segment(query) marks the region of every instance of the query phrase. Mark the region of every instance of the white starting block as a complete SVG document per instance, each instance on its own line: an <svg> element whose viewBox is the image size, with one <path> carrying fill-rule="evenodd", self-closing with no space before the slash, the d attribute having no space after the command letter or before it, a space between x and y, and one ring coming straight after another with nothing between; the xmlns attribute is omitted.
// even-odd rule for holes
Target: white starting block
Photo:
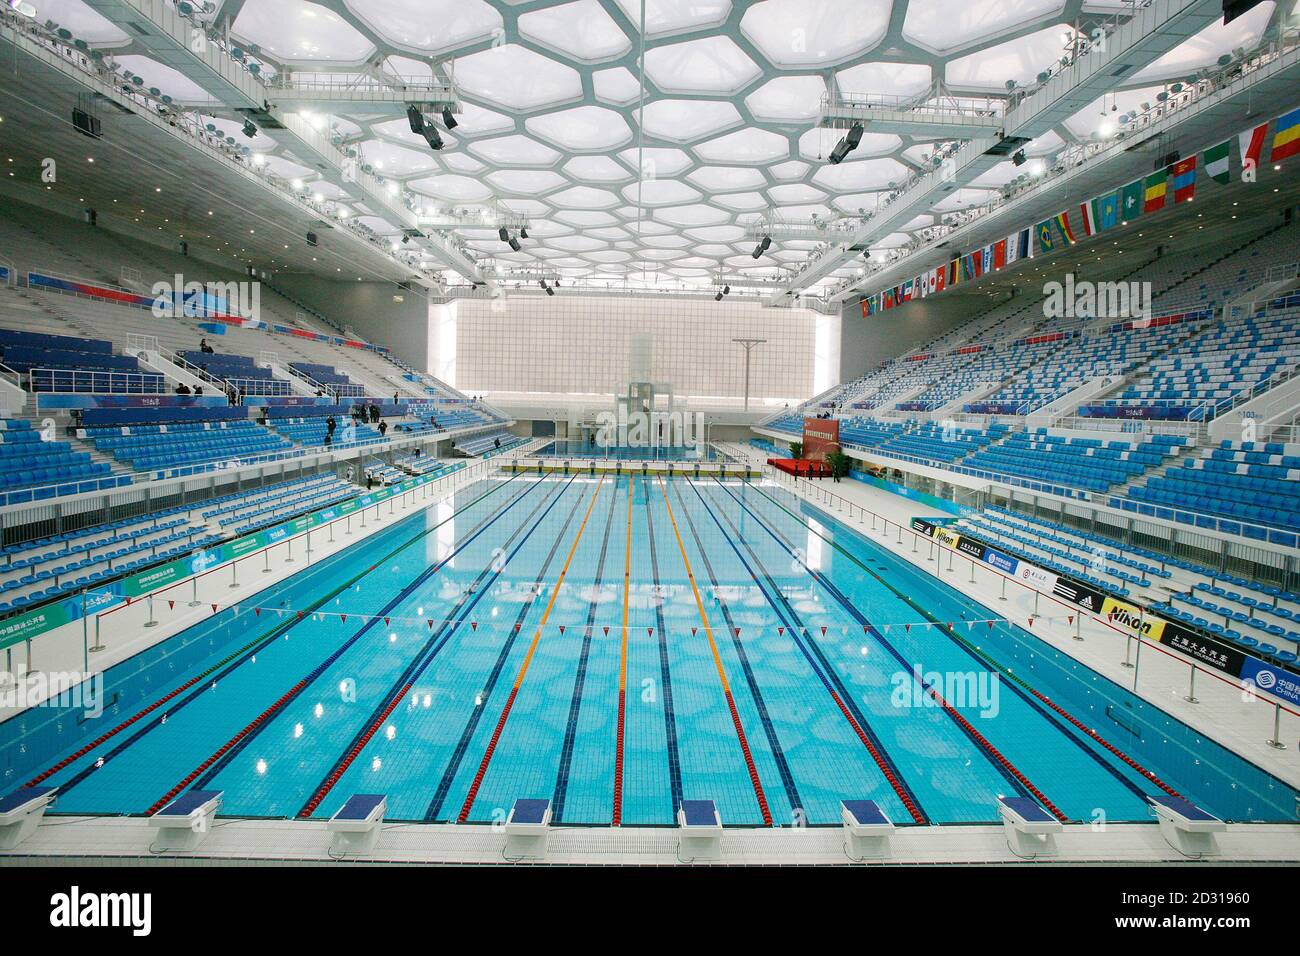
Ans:
<svg viewBox="0 0 1300 956"><path fill-rule="evenodd" d="M330 851L332 856L368 855L373 851L386 813L386 794L353 794L327 823L327 830L331 835Z"/></svg>
<svg viewBox="0 0 1300 956"><path fill-rule="evenodd" d="M1207 812L1181 799L1165 795L1149 797L1152 809L1158 821L1161 834L1172 847L1186 856L1197 859L1218 854L1218 848L1214 833L1226 831L1226 823Z"/></svg>
<svg viewBox="0 0 1300 956"><path fill-rule="evenodd" d="M14 849L33 834L39 826L47 807L52 803L56 787L24 787L0 799L0 850Z"/></svg>
<svg viewBox="0 0 1300 956"><path fill-rule="evenodd" d="M1008 846L1016 856L1027 859L1054 856L1058 853L1054 835L1063 831L1062 823L1030 797L999 797L999 813L1003 823Z"/></svg>
<svg viewBox="0 0 1300 956"><path fill-rule="evenodd" d="M191 790L180 795L161 809L150 818L150 825L159 831L150 849L155 852L172 851L184 851L196 849L206 838L221 802L223 791Z"/></svg>
<svg viewBox="0 0 1300 956"><path fill-rule="evenodd" d="M720 817L712 800L683 800L677 814L679 833L679 858L687 862L698 860L721 860L721 840L723 829Z"/></svg>
<svg viewBox="0 0 1300 956"><path fill-rule="evenodd" d="M845 835L845 854L856 862L872 859L888 858L890 838L895 828L893 824L875 802L870 800L841 801L841 814Z"/></svg>
<svg viewBox="0 0 1300 956"><path fill-rule="evenodd" d="M516 799L505 824L506 842L505 855L510 860L542 859L546 856L550 823L552 815L549 799Z"/></svg>

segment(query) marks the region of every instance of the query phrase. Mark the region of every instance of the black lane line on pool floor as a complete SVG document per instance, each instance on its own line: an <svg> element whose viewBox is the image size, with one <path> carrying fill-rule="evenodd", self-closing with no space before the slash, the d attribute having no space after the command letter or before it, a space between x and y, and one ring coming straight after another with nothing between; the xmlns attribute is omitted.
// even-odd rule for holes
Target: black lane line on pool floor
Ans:
<svg viewBox="0 0 1300 956"><path fill-rule="evenodd" d="M936 690L913 670L904 657L827 577L809 566L795 547L791 545L761 517L719 481L718 485L782 547L803 566L810 576L824 587L827 591L900 665L922 689L940 699ZM941 708L959 729L968 737L997 773L1023 796L1033 796L1052 810L1049 800L1016 769L1002 763L992 751L991 745L977 737L973 728L951 710L950 706ZM1063 816L1057 809L1054 815Z"/></svg>
<svg viewBox="0 0 1300 956"><path fill-rule="evenodd" d="M807 646L802 639L804 623L769 573L756 571L739 551L735 542L741 540L756 565L760 565L757 555L727 514L712 507L692 481L691 486L745 567L788 630L792 639L835 703L850 712L844 714L855 732L859 732L876 765L917 824L928 825L931 819L877 733L871 726L859 704L812 635L807 635ZM720 521L724 519L733 533L729 536ZM764 579L767 583L766 589L761 585Z"/></svg>
<svg viewBox="0 0 1300 956"><path fill-rule="evenodd" d="M453 515L415 535L389 553L382 559L327 594L297 617L275 624L265 633L147 707L29 782L28 787L37 783L91 752L109 739L154 711L177 695L211 676L222 668L231 665L213 681L220 683L233 672L334 597L351 587L377 567L454 519ZM106 763L210 689L212 683L206 684L140 728L98 760L88 765L59 787L60 792L65 794ZM458 513L462 514L514 480L513 475L470 502ZM346 553L345 549L330 557L340 557ZM510 505L508 501L497 513ZM480 526L490 520L490 515Z"/></svg>
<svg viewBox="0 0 1300 956"><path fill-rule="evenodd" d="M649 553L653 587L652 600L654 604L661 680L663 691L666 746L672 802L669 815L674 820L683 799L683 787L680 754L675 714L666 628L662 601L659 594L661 588L649 490L644 476L641 481L648 534ZM629 477L629 494L631 489Z"/></svg>
<svg viewBox="0 0 1300 956"><path fill-rule="evenodd" d="M594 590L589 606L567 719L565 733L552 801L553 819L555 823L562 823L570 771L573 755L595 619L599 606L599 600L614 513L618 500L618 478L615 479L594 581Z"/></svg>
<svg viewBox="0 0 1300 956"><path fill-rule="evenodd" d="M818 535L887 587L897 596L933 624L956 646L977 662L993 668L1008 677L1010 689L1035 712L1142 800L1144 805L1149 802L1149 795L1144 791L1118 767L1109 762L1104 755L1091 748L1089 738L1080 736L1043 708L1042 704L1034 698L1037 694L1022 678L1018 678L1002 665L970 646L935 617L867 568L849 552L824 535ZM928 576L927 586L940 585L954 592L959 603L962 599L974 601L942 581L903 560L897 569L898 573ZM757 494L801 523L801 519L774 499L755 488ZM828 515L826 524L844 527L849 536L856 533ZM1139 771L1140 778L1165 790L1166 786L1141 776ZM870 546L879 547L876 543L864 538L864 542ZM1098 736L1095 741L1110 747ZM898 560L893 555L889 555L890 560ZM1026 696L1026 689L1034 697Z"/></svg>
<svg viewBox="0 0 1300 956"><path fill-rule="evenodd" d="M1085 754L1145 803L1148 799L1148 795L1116 767L1112 765L1060 722L1022 689L1015 680L1007 686L1030 708ZM957 647L978 663L988 666L995 666L997 670L1005 672L1003 668L975 653L960 640L955 638L942 623L867 567L844 548L825 536L813 531L847 557L929 621L939 626L939 630ZM754 489L759 496L806 526L803 520L781 504L759 490ZM846 602L836 587L823 577L823 582L841 604ZM788 544L778 532L768 528L770 534L788 548ZM882 638L882 643L901 660L898 654ZM947 587L945 583L935 578L935 584ZM839 523L828 516L828 520L833 524ZM741 506L750 510L744 503L737 499ZM872 634L879 633L871 625ZM852 608L851 602L845 606Z"/></svg>
<svg viewBox="0 0 1300 956"><path fill-rule="evenodd" d="M300 818L309 817L316 809L359 754L374 733L453 635L479 601L563 496L572 482L572 478L554 494L549 491L502 545L511 548L497 566L489 565L481 571L453 608L451 616L437 628L372 712L368 721L361 728L321 781L312 796L296 815ZM542 514L533 522L540 509ZM526 533L519 535L531 524ZM518 542L510 546L519 537Z"/></svg>
<svg viewBox="0 0 1300 956"><path fill-rule="evenodd" d="M732 645L740 663L761 723L792 811L803 811L803 804L783 749L770 716L747 653L740 638L740 631L736 626L729 608L725 602L719 603ZM675 487L684 517L711 583L717 589L720 585L679 486Z"/></svg>
<svg viewBox="0 0 1300 956"><path fill-rule="evenodd" d="M413 593L415 589L443 568L462 550L503 515L533 490L529 488L509 502L441 560L427 568L407 585L349 639L310 671L303 678L195 770L167 795L150 807L149 816L161 809L167 801L197 779L196 786L206 786L276 718L280 709L317 680L352 646L392 610Z"/></svg>
<svg viewBox="0 0 1300 956"><path fill-rule="evenodd" d="M481 701L472 708L457 744L450 757L424 815L424 821L437 821L462 762L520 633L525 620L539 597L547 574L582 501L578 496L553 542L537 575L531 595L519 610L512 628L508 633L481 693Z"/></svg>

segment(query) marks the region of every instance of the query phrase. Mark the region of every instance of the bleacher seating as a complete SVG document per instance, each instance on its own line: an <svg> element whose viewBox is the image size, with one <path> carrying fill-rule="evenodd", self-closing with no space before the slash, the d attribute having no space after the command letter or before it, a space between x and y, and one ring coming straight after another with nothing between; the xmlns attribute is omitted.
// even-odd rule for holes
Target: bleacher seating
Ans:
<svg viewBox="0 0 1300 956"><path fill-rule="evenodd" d="M1227 529L1253 538L1266 538L1266 532L1248 525L1300 529L1300 444L1251 442L1235 443L1224 439L1217 448L1203 448L1199 455L1184 458L1180 467L1172 467L1129 490L1129 496L1140 501L1169 507L1173 519L1189 523L1203 523L1196 514L1236 519L1244 524L1229 524Z"/></svg>
<svg viewBox="0 0 1300 956"><path fill-rule="evenodd" d="M503 429L499 429L458 440L455 444L455 450L467 456L486 456L502 453L512 448L525 443L526 439L511 434Z"/></svg>
<svg viewBox="0 0 1300 956"><path fill-rule="evenodd" d="M274 524L298 514L319 509L356 495L359 489L352 483L334 475L323 475L309 478L291 480L264 486L252 491L228 495L205 502L202 514L204 520L217 522L224 533L243 534Z"/></svg>
<svg viewBox="0 0 1300 956"><path fill-rule="evenodd" d="M313 447L322 447L326 444L328 414L313 411L312 415L304 417L273 418L270 423L272 428L285 438L298 445ZM330 448L345 448L371 444L387 440L372 425L357 421L346 415L335 415L336 429L329 443Z"/></svg>
<svg viewBox="0 0 1300 956"><path fill-rule="evenodd" d="M86 452L76 450L66 441L44 440L41 432L31 427L31 422L19 419L0 420L0 491L9 492L18 489L38 488L30 496L37 499L110 487L131 482L130 476L114 474L109 464L93 461ZM25 495L6 494L6 503L13 504L28 499Z"/></svg>
<svg viewBox="0 0 1300 956"><path fill-rule="evenodd" d="M82 430L85 440L101 451L138 470L150 471L176 469L207 463L240 461L291 450L294 445L277 434L248 420L190 422L178 424L146 424L126 426L92 426Z"/></svg>
<svg viewBox="0 0 1300 956"><path fill-rule="evenodd" d="M222 353L206 353L196 350L178 353L185 361L236 388L246 396L286 396L291 394L290 383L275 377L269 369L257 365L252 357Z"/></svg>
<svg viewBox="0 0 1300 956"><path fill-rule="evenodd" d="M397 484L410 476L405 472L388 464L377 458L370 458L365 465L365 474L367 478L378 484L388 485Z"/></svg>
<svg viewBox="0 0 1300 956"><path fill-rule="evenodd" d="M366 391L363 386L353 383L346 374L341 374L332 366L302 362L292 362L290 367L302 375L323 386L337 398L365 396Z"/></svg>
<svg viewBox="0 0 1300 956"><path fill-rule="evenodd" d="M1101 492L1128 481L1151 467L1160 464L1185 442L1178 436L1155 435L1139 442L1050 434L1046 428L1013 433L1002 443L979 451L964 460L960 470L970 473L988 472L1030 479L1047 485Z"/></svg>
<svg viewBox="0 0 1300 956"><path fill-rule="evenodd" d="M163 375L143 371L135 358L113 354L111 342L0 328L0 363L26 377L30 390L37 392L63 392L156 394L166 390L166 381Z"/></svg>

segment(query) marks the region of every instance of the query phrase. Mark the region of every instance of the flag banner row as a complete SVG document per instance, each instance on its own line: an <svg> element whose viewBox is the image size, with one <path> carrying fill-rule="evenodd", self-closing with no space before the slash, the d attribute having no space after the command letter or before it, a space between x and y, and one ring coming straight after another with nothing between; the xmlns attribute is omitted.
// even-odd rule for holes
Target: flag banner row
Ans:
<svg viewBox="0 0 1300 956"><path fill-rule="evenodd" d="M861 315L868 317L999 270L1019 260L1054 253L1090 237L1195 198L1199 177L1225 186L1231 182L1232 139L1227 139L1099 196L960 256L861 300ZM1294 109L1268 122L1246 129L1238 135L1239 172L1243 181L1252 182L1262 162L1265 146L1270 146L1270 162L1276 163L1300 153L1300 109Z"/></svg>

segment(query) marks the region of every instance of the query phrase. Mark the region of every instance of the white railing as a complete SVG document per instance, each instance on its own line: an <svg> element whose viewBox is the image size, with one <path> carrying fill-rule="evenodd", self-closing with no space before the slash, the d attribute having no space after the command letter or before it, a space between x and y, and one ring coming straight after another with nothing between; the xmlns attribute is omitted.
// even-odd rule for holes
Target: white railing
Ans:
<svg viewBox="0 0 1300 956"><path fill-rule="evenodd" d="M121 372L101 370L33 368L28 374L30 391L41 393L68 393L161 394L166 392L165 377L159 372Z"/></svg>
<svg viewBox="0 0 1300 956"><path fill-rule="evenodd" d="M157 336L138 333L128 333L126 337L126 349L129 354L137 356L143 352L155 352L161 354L161 348Z"/></svg>

